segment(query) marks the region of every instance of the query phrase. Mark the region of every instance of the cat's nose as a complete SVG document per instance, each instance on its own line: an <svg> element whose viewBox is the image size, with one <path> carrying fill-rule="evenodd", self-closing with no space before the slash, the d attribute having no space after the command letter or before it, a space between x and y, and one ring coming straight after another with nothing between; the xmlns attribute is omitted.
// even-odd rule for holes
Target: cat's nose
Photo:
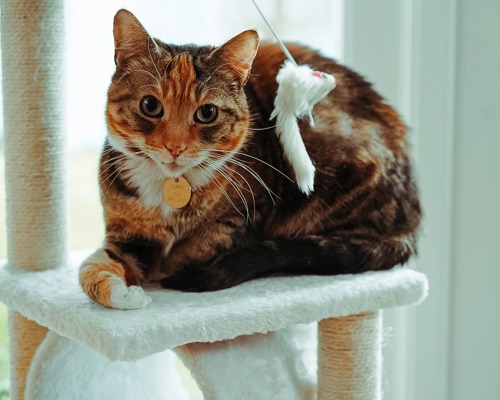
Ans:
<svg viewBox="0 0 500 400"><path fill-rule="evenodd" d="M171 155L176 159L186 148L188 146L184 143L167 143L166 146Z"/></svg>

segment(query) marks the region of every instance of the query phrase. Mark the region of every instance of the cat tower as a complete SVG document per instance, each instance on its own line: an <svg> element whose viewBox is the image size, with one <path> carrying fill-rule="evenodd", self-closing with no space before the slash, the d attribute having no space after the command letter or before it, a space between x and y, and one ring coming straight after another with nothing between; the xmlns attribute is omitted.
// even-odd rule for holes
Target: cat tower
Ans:
<svg viewBox="0 0 500 400"><path fill-rule="evenodd" d="M77 267L86 254L68 254L65 170L65 133L63 121L63 0L3 0L1 16L8 241L8 265L0 267L0 300L9 306L12 399L48 399L57 400L86 399L185 399L173 366L172 348L192 373L206 399L348 399L382 399L381 376L382 309L419 303L427 296L427 281L424 275L407 268L352 276L271 278L251 282L220 292L194 294L148 288L153 303L141 310L124 311L107 309L91 302L78 287Z"/></svg>

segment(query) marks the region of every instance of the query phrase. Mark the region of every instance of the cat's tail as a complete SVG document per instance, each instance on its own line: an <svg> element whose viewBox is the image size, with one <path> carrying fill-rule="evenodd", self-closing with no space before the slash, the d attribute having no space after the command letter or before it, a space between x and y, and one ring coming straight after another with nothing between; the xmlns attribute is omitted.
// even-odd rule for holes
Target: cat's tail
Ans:
<svg viewBox="0 0 500 400"><path fill-rule="evenodd" d="M267 240L255 245L230 252L218 258L214 263L204 266L193 266L182 271L176 275L163 280L162 284L166 287L190 291L210 291L228 288L253 279L271 275L290 274L302 274L333 275L357 273L373 270L385 270L406 262L415 252L415 241L413 237L383 241L361 241L355 242L341 238L318 236L307 236L309 237L292 239L282 238Z"/></svg>

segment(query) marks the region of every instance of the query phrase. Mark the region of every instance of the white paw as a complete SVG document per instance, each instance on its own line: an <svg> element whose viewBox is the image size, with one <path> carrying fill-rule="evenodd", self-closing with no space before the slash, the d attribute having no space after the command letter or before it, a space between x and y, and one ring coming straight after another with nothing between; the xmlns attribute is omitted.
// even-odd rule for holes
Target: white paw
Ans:
<svg viewBox="0 0 500 400"><path fill-rule="evenodd" d="M109 277L109 283L111 287L111 307L122 309L139 309L145 307L152 301L150 297L146 295L143 289L138 286L127 286L123 280L116 276Z"/></svg>

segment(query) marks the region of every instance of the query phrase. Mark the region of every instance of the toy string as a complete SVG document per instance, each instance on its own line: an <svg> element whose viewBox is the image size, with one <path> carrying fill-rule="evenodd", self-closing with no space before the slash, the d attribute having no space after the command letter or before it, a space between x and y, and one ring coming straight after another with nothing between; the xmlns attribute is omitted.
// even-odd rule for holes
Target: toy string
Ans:
<svg viewBox="0 0 500 400"><path fill-rule="evenodd" d="M288 59L293 65L297 67L298 65L293 57L287 48L284 43L279 37L269 22L264 15L262 11L258 5L255 0L252 0L253 4L272 33L277 41L280 47ZM315 126L314 119L312 113L312 109L308 109L308 114L310 125L314 127Z"/></svg>
<svg viewBox="0 0 500 400"><path fill-rule="evenodd" d="M255 0L252 0L253 3L257 10L272 33L276 39L280 47L288 59L289 61L293 63L293 65L297 66L297 64L295 60L283 42L278 36L271 25L268 21L259 7Z"/></svg>

